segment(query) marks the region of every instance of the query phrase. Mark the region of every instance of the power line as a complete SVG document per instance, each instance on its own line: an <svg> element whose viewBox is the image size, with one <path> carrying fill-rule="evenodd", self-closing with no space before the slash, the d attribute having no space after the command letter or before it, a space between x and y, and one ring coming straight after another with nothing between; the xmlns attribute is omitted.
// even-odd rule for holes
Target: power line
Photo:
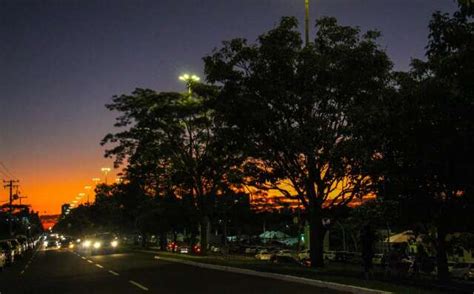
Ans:
<svg viewBox="0 0 474 294"><path fill-rule="evenodd" d="M10 176L8 175L0 169L0 173L3 174L4 177L6 178L10 178Z"/></svg>
<svg viewBox="0 0 474 294"><path fill-rule="evenodd" d="M9 170L1 160L0 163L0 167L1 165L8 174L7 177L16 178ZM6 173L1 172L4 174Z"/></svg>

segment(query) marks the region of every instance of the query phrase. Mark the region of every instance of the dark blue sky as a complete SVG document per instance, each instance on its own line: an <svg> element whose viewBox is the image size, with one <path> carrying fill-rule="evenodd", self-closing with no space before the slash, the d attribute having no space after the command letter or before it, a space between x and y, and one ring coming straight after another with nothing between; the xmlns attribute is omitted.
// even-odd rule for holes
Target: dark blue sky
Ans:
<svg viewBox="0 0 474 294"><path fill-rule="evenodd" d="M202 58L225 40L240 36L252 40L275 25L282 16L297 16L302 23L304 11L304 0L126 0L0 0L0 161L5 162L26 185L38 187L45 181L52 183L64 177L79 177L85 181L104 163L102 156L103 150L97 143L112 126L114 115L106 111L104 106L114 94L128 93L136 87L147 87L159 90L183 90L176 77L183 72L202 73ZM422 57L428 34L427 27L431 14L436 10L451 12L456 8L453 0L311 0L311 17L334 16L344 25L357 25L364 29L379 29L383 35L381 42L392 59L397 69L407 69L411 57Z"/></svg>

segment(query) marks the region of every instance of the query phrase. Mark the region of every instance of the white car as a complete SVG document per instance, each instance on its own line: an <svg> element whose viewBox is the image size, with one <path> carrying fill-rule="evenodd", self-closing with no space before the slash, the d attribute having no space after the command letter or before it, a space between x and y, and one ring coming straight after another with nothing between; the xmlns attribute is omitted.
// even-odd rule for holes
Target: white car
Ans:
<svg viewBox="0 0 474 294"><path fill-rule="evenodd" d="M474 279L474 264L470 263L458 263L456 264L455 264L451 272L452 277L466 280L470 280Z"/></svg>
<svg viewBox="0 0 474 294"><path fill-rule="evenodd" d="M274 255L274 254L270 252L267 250L261 250L260 252L255 255L255 258L259 260L271 260Z"/></svg>

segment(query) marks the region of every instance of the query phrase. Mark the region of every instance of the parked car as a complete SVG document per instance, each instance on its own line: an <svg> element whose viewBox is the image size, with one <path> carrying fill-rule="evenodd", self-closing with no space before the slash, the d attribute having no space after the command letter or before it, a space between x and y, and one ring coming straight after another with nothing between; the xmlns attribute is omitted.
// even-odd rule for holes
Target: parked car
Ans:
<svg viewBox="0 0 474 294"><path fill-rule="evenodd" d="M264 250L259 251L255 256L256 259L261 260L271 260L275 254L272 252L268 250L264 249Z"/></svg>
<svg viewBox="0 0 474 294"><path fill-rule="evenodd" d="M283 250L280 250L275 253L275 256L284 256L291 257L293 258L295 254L293 251L289 250L285 250L287 249Z"/></svg>
<svg viewBox="0 0 474 294"><path fill-rule="evenodd" d="M5 254L6 258L6 262L7 264L11 264L14 262L15 258L15 250L12 244L7 240L0 240L0 250L2 250Z"/></svg>
<svg viewBox="0 0 474 294"><path fill-rule="evenodd" d="M323 253L323 257L325 260L334 261L336 259L336 255L335 251L324 251Z"/></svg>
<svg viewBox="0 0 474 294"><path fill-rule="evenodd" d="M309 259L310 257L310 250L308 249L304 249L306 250L300 251L297 255L298 259L301 260Z"/></svg>
<svg viewBox="0 0 474 294"><path fill-rule="evenodd" d="M17 236L16 240L20 243L22 247L22 251L25 252L29 250L30 248L29 244L28 243L28 239L24 236Z"/></svg>
<svg viewBox="0 0 474 294"><path fill-rule="evenodd" d="M8 241L10 242L13 247L15 251L15 257L20 258L23 256L23 247L17 239L9 239Z"/></svg>
<svg viewBox="0 0 474 294"><path fill-rule="evenodd" d="M456 263L451 271L451 275L452 277L466 280L470 280L474 279L474 264L472 263Z"/></svg>
<svg viewBox="0 0 474 294"><path fill-rule="evenodd" d="M0 271L4 271L3 270L7 263L7 256L5 252L1 249L0 250Z"/></svg>

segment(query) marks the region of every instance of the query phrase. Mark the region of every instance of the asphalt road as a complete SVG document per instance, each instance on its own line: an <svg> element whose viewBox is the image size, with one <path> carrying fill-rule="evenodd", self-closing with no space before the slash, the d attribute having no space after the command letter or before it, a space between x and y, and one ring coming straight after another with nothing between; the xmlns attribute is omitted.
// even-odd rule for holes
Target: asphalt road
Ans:
<svg viewBox="0 0 474 294"><path fill-rule="evenodd" d="M78 293L82 294L99 293L191 293L233 293L244 294L269 292L274 293L312 293L341 293L332 290L294 283L206 269L154 259L153 254L133 252L90 256L64 249L60 250L40 250L28 253L22 260L7 268L0 275L0 294L21 293Z"/></svg>

